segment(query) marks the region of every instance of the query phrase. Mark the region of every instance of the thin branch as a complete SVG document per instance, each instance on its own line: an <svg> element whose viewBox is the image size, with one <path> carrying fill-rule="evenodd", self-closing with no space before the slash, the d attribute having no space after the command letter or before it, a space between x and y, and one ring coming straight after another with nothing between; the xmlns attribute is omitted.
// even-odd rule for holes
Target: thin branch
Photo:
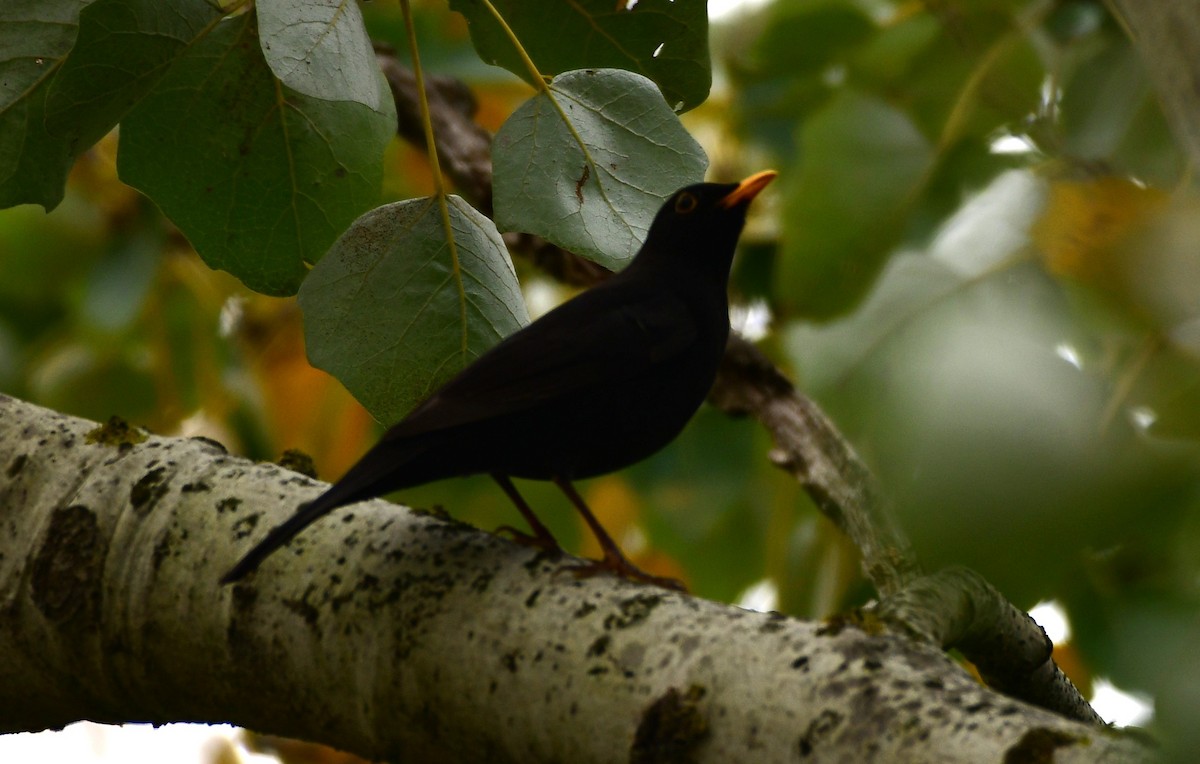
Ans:
<svg viewBox="0 0 1200 764"><path fill-rule="evenodd" d="M811 400L797 392L790 381L756 346L736 335L732 335L709 401L730 415L753 415L771 434L776 444L770 458L777 466L793 475L812 497L817 507L856 544L862 556L864 572L884 597L902 590L922 572L909 543L894 518L870 471L825 414Z"/></svg>
<svg viewBox="0 0 1200 764"><path fill-rule="evenodd" d="M1087 702L1052 659L1053 644L1039 625L1024 611L1014 606L977 572L956 566L913 581L905 589L885 598L874 611L887 622L913 630L923 639L946 648L956 648L973 663L988 685L1007 694L1085 723L1103 725L1104 721Z"/></svg>

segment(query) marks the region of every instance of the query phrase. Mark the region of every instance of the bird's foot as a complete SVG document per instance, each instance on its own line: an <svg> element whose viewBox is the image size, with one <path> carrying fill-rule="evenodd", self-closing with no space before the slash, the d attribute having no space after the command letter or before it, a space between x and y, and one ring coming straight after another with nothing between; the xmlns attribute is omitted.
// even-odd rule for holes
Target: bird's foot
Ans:
<svg viewBox="0 0 1200 764"><path fill-rule="evenodd" d="M508 525L503 525L496 528L494 534L507 536L516 543L525 546L538 548L544 552L557 556L565 555L565 552L552 535L543 528L535 528L535 534L526 533Z"/></svg>
<svg viewBox="0 0 1200 764"><path fill-rule="evenodd" d="M653 575L639 568L623 556L607 556L603 559L588 561L582 564L563 567L560 571L569 572L577 578L588 578L602 574L612 574L635 582L646 583L686 594L688 590L683 582L677 579Z"/></svg>

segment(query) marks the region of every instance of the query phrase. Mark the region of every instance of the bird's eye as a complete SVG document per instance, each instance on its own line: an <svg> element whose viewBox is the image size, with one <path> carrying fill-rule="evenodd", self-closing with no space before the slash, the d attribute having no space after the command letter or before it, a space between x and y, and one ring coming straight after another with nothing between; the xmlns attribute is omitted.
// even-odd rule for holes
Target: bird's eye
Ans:
<svg viewBox="0 0 1200 764"><path fill-rule="evenodd" d="M687 192L683 192L676 198L674 208L676 213L683 214L688 214L695 210L698 204L698 199L694 194Z"/></svg>

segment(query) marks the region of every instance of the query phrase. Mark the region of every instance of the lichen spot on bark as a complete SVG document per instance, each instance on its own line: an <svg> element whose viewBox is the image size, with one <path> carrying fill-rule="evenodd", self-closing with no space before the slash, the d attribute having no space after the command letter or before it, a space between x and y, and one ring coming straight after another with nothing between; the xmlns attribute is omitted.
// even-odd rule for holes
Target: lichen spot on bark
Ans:
<svg viewBox="0 0 1200 764"><path fill-rule="evenodd" d="M94 620L98 615L99 584L106 547L100 533L95 513L81 504L56 509L52 515L32 567L31 590L34 604L47 619L57 623L75 619Z"/></svg>
<svg viewBox="0 0 1200 764"><path fill-rule="evenodd" d="M130 426L126 421L116 416L112 416L106 423L95 428L86 433L85 438L88 443L115 446L121 451L126 451L143 442L147 439L147 434L139 428Z"/></svg>
<svg viewBox="0 0 1200 764"><path fill-rule="evenodd" d="M705 688L699 685L693 685L684 692L672 687L644 710L636 732L629 759L631 764L648 764L662 762L685 762L694 760L697 748L709 737L711 731L708 718L701 703L707 693Z"/></svg>

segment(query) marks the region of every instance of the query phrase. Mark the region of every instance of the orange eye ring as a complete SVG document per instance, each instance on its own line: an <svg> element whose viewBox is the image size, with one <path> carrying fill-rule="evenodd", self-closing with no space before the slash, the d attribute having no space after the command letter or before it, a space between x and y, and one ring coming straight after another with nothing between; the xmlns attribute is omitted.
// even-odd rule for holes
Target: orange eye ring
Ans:
<svg viewBox="0 0 1200 764"><path fill-rule="evenodd" d="M698 205L698 198L693 194L689 192L681 192L675 201L674 209L677 214L688 214L694 211Z"/></svg>

